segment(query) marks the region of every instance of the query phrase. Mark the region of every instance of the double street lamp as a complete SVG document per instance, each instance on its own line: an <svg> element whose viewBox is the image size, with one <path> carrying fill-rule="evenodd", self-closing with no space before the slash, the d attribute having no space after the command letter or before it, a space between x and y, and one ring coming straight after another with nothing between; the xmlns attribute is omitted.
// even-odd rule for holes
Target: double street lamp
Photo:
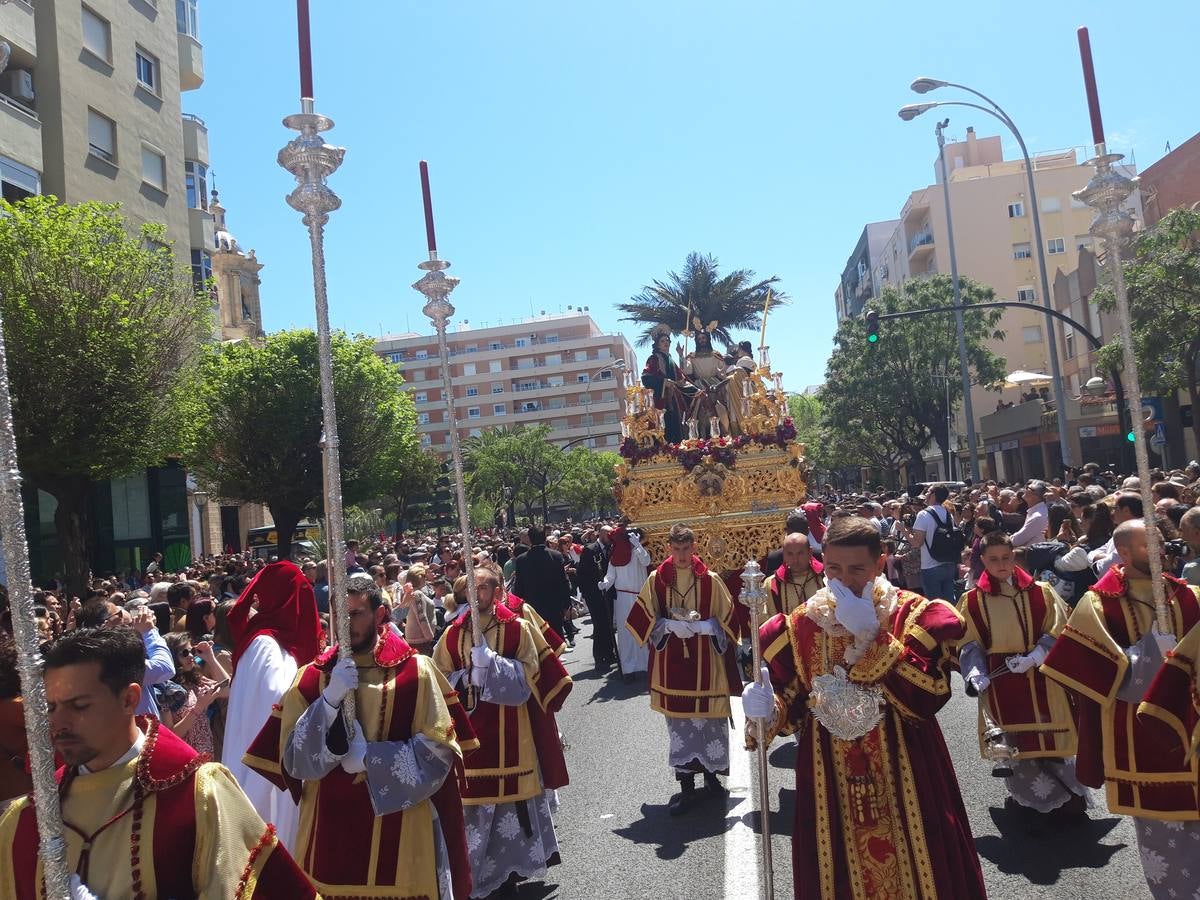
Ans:
<svg viewBox="0 0 1200 900"><path fill-rule="evenodd" d="M1064 467L1073 465L1071 447L1068 437L1065 396L1060 366L1053 318L1050 312L1052 305L1040 219L1040 212L1032 163L1023 138L1014 122L1001 107L984 94L964 85L927 77L919 77L911 83L912 90L922 95L945 86L965 91L983 100L987 106L964 101L930 101L906 105L899 110L899 116L907 122L932 109L948 106L972 108L1000 120L1010 131L1017 141L1024 161L1033 220L1034 239L1036 243L1043 306L1046 311L1044 318L1056 408L1056 417L1062 463ZM947 215L949 220L949 182L946 176L943 143L939 128L939 147L943 176L943 189L946 197ZM974 424L968 408L967 413L972 460L976 451L974 440ZM962 332L960 324L960 354L964 354L962 365L966 367ZM961 305L956 289L956 305ZM952 251L952 270L956 268ZM956 310L956 316L961 319L961 310Z"/></svg>

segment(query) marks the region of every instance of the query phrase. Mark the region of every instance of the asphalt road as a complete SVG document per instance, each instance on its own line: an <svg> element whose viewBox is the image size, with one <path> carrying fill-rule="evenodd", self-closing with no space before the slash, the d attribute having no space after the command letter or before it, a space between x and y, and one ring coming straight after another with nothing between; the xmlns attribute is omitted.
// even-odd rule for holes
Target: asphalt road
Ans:
<svg viewBox="0 0 1200 900"><path fill-rule="evenodd" d="M575 685L558 723L566 741L571 784L562 790L556 824L563 863L549 871L546 882L522 884L516 895L525 900L617 900L655 896L673 898L753 898L760 895L753 875L758 859L757 782L754 758L740 750L740 737L732 735L731 750L746 760L731 766L730 797L709 799L679 818L668 817L666 805L676 786L667 763L667 737L662 717L650 710L644 675L628 686L614 672L603 678L593 671L587 619L576 650L564 658ZM952 755L991 898L1142 900L1148 897L1129 818L1109 814L1099 793L1089 822L1078 826L1029 825L1005 810L1003 782L990 776L990 766L977 757L975 701L966 698L955 675L954 696L938 717ZM792 897L790 842L794 797L794 743L780 737L770 751L771 824L776 898Z"/></svg>

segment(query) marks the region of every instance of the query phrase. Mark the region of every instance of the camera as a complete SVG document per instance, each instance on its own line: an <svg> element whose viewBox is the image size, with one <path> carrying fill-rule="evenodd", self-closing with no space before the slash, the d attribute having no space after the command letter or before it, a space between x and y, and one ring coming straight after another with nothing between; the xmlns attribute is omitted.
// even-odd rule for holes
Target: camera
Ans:
<svg viewBox="0 0 1200 900"><path fill-rule="evenodd" d="M1187 554L1189 550L1188 544L1182 539L1167 540L1164 544L1164 553L1170 556L1183 556Z"/></svg>

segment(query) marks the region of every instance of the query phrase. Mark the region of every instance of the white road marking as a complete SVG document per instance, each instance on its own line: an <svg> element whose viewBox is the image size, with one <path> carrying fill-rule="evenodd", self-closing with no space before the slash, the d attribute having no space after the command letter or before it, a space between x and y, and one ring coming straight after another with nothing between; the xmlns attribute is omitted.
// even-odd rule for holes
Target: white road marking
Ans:
<svg viewBox="0 0 1200 900"><path fill-rule="evenodd" d="M731 697L730 702L734 728L731 734L728 786L731 797L739 801L732 811L737 818L725 834L724 895L725 900L739 900L743 898L758 898L760 894L759 867L760 852L759 839L743 817L754 809L755 803L751 770L750 755L743 746L745 720L740 697Z"/></svg>

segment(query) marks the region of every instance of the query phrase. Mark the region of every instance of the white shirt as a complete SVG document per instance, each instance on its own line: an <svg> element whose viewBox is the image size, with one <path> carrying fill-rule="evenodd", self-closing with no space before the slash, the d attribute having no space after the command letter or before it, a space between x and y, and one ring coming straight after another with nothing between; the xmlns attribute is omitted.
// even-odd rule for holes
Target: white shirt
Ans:
<svg viewBox="0 0 1200 900"><path fill-rule="evenodd" d="M943 563L933 558L929 551L934 532L939 525L951 520L949 511L939 506L939 513L931 513L931 507L927 506L917 514L912 530L923 532L924 538L921 547L921 569L930 569L943 564Z"/></svg>
<svg viewBox="0 0 1200 900"><path fill-rule="evenodd" d="M1045 539L1045 534L1049 519L1048 510L1045 502L1039 502L1028 509L1024 523L1018 531L1011 536L1014 549L1026 546Z"/></svg>
<svg viewBox="0 0 1200 900"><path fill-rule="evenodd" d="M146 736L139 728L137 737L129 750L111 764L108 768L118 767L124 765L139 755L146 741ZM93 774L86 764L81 764L78 768L78 775L84 775Z"/></svg>

